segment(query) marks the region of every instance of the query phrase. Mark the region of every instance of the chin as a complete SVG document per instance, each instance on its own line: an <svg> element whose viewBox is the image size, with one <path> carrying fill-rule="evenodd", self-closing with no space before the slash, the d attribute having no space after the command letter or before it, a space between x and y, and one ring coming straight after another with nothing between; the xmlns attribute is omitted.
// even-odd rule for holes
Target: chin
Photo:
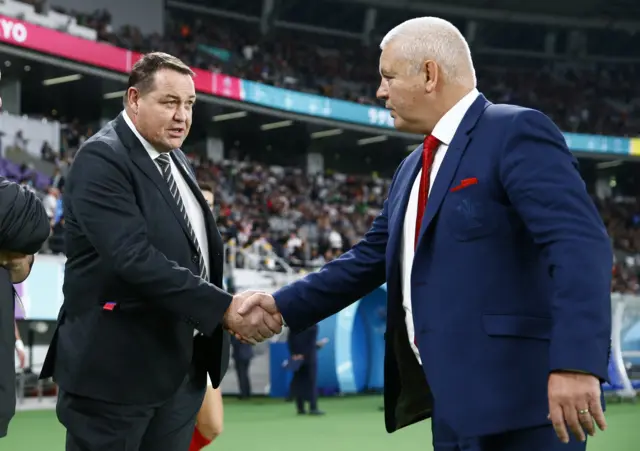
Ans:
<svg viewBox="0 0 640 451"><path fill-rule="evenodd" d="M413 123L407 121L403 119L396 116L394 119L394 128L399 131L407 133L417 134L421 135L425 133L421 131L420 127Z"/></svg>
<svg viewBox="0 0 640 451"><path fill-rule="evenodd" d="M399 131L405 132L409 132L411 131L408 123L401 118L395 115L394 120L394 128Z"/></svg>
<svg viewBox="0 0 640 451"><path fill-rule="evenodd" d="M183 144L184 140L183 138L171 138L166 141L166 145L172 150L181 148L182 144Z"/></svg>

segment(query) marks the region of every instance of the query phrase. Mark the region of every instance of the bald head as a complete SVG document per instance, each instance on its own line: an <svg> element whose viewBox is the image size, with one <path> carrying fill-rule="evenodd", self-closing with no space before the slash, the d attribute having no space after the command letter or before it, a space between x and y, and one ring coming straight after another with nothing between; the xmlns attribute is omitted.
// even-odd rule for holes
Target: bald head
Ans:
<svg viewBox="0 0 640 451"><path fill-rule="evenodd" d="M445 82L462 86L472 89L477 83L469 46L460 31L451 23L443 19L435 17L421 17L408 20L390 30L379 45L382 50L391 45L395 48L399 56L408 61L408 70L419 71L427 61L434 61L439 67L440 72Z"/></svg>
<svg viewBox="0 0 640 451"><path fill-rule="evenodd" d="M429 134L445 113L476 87L476 77L468 44L457 28L445 20L433 17L424 17L410 20L398 25L386 35L381 44L380 68L381 82L377 92L377 97L384 101L394 121L394 126L399 130L414 133Z"/></svg>

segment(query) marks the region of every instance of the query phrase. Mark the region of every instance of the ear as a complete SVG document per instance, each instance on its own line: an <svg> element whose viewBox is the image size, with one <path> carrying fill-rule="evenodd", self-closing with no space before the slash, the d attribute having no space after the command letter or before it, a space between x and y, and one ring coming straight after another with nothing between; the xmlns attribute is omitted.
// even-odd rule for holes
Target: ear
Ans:
<svg viewBox="0 0 640 451"><path fill-rule="evenodd" d="M425 88L425 93L432 93L436 88L439 77L439 68L435 61L431 60L427 60L424 64Z"/></svg>
<svg viewBox="0 0 640 451"><path fill-rule="evenodd" d="M135 114L139 113L138 112L138 105L140 98L141 97L140 92L137 88L133 87L129 87L127 91L127 102L130 107L134 113Z"/></svg>

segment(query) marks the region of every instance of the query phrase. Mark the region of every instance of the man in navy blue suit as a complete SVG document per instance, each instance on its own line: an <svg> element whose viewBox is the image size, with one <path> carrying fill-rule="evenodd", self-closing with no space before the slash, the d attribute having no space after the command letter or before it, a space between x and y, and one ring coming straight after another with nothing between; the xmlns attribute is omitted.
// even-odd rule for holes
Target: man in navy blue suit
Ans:
<svg viewBox="0 0 640 451"><path fill-rule="evenodd" d="M318 342L318 326L314 325L301 331L290 331L287 342L291 358L302 361L301 365L294 373L291 385L291 392L295 400L298 414L306 414L305 402L309 402L309 414L313 416L320 416L325 413L318 409L317 376L318 357L317 352L318 348L322 346L322 342Z"/></svg>
<svg viewBox="0 0 640 451"><path fill-rule="evenodd" d="M388 299L385 369L385 421L389 433L431 416L434 446L437 451L577 451L586 449L586 436L606 427L601 398L601 381L606 380L611 328L610 294L612 251L607 233L559 129L541 112L515 106L492 104L476 90L476 78L469 47L461 33L452 24L437 18L418 18L399 25L386 36L381 45L379 98L386 102L398 130L426 135L425 143L408 156L396 171L384 207L363 239L348 252L318 271L270 295L258 293L248 298L240 310L241 314L259 305L273 313L279 312L290 329L299 330L326 319L387 281Z"/></svg>

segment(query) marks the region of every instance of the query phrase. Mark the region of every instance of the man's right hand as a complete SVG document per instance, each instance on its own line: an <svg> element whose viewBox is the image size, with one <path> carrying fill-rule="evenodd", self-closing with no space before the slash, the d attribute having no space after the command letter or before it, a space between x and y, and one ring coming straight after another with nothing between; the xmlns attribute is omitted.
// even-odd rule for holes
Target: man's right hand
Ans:
<svg viewBox="0 0 640 451"><path fill-rule="evenodd" d="M10 274L11 281L15 284L23 282L27 278L30 273L34 257L33 255L27 255L11 252L0 252L0 266L8 270Z"/></svg>
<svg viewBox="0 0 640 451"><path fill-rule="evenodd" d="M267 301L273 298L268 294L256 291L247 291L234 296L231 303L224 316L223 321L225 328L235 335L240 340L252 344L261 342L281 332L282 328L282 318L275 306L275 301L272 305Z"/></svg>

